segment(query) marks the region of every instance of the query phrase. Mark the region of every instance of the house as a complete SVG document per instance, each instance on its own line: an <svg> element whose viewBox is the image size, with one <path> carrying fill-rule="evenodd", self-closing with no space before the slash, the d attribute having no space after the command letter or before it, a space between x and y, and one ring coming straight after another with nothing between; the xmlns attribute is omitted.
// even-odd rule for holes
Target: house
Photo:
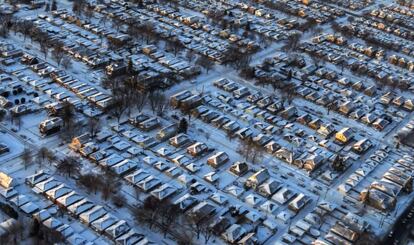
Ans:
<svg viewBox="0 0 414 245"><path fill-rule="evenodd" d="M43 120L39 125L39 130L41 134L45 135L49 135L57 132L60 131L60 130L63 125L63 121L61 118L55 117L54 118Z"/></svg>
<svg viewBox="0 0 414 245"><path fill-rule="evenodd" d="M267 169L261 169L255 173L246 180L245 185L246 187L255 189L261 184L269 178L269 173Z"/></svg>
<svg viewBox="0 0 414 245"><path fill-rule="evenodd" d="M195 117L200 117L201 115L206 113L210 111L211 110L206 107L207 106L201 105L202 106L197 106L197 107L191 110L191 115Z"/></svg>
<svg viewBox="0 0 414 245"><path fill-rule="evenodd" d="M177 130L177 126L176 124L172 124L163 128L159 131L158 132L156 136L157 139L162 141L166 139L170 138L176 134Z"/></svg>
<svg viewBox="0 0 414 245"><path fill-rule="evenodd" d="M288 120L296 116L298 112L297 108L293 106L291 106L287 108L281 112L281 116L285 119Z"/></svg>
<svg viewBox="0 0 414 245"><path fill-rule="evenodd" d="M307 113L306 113L302 115L297 118L296 120L300 123L304 125L307 125L312 119L312 117Z"/></svg>
<svg viewBox="0 0 414 245"><path fill-rule="evenodd" d="M93 203L85 198L80 201L68 206L67 209L70 214L76 217L78 217L81 213L85 212L95 206Z"/></svg>
<svg viewBox="0 0 414 245"><path fill-rule="evenodd" d="M396 202L396 198L392 197L385 193L379 190L375 189L366 189L360 192L360 199L362 202L367 204L373 207L383 211L389 211L394 209Z"/></svg>
<svg viewBox="0 0 414 245"><path fill-rule="evenodd" d="M347 127L342 129L335 134L335 139L339 142L343 144L345 144L349 142L349 141L353 139L353 134L354 136L353 130L350 128Z"/></svg>
<svg viewBox="0 0 414 245"><path fill-rule="evenodd" d="M133 125L137 127L140 125L138 124L146 120L150 119L150 117L149 116L142 113L139 114L134 117L129 119L129 122Z"/></svg>
<svg viewBox="0 0 414 245"><path fill-rule="evenodd" d="M126 73L128 66L123 63L117 62L119 63L113 63L105 67L105 70L107 75L112 77L113 76L121 75Z"/></svg>
<svg viewBox="0 0 414 245"><path fill-rule="evenodd" d="M182 211L186 211L187 210L191 207L198 203L198 199L192 196L192 195L188 193L178 199L174 201L174 205L178 205L178 206Z"/></svg>
<svg viewBox="0 0 414 245"><path fill-rule="evenodd" d="M132 229L120 236L115 239L116 243L117 244L122 245L135 244L139 244L139 242L145 239L145 236L141 234L139 234Z"/></svg>
<svg viewBox="0 0 414 245"><path fill-rule="evenodd" d="M234 91L233 90L233 95L236 99L240 99L249 95L250 93L249 89L246 87L240 87L240 88Z"/></svg>
<svg viewBox="0 0 414 245"><path fill-rule="evenodd" d="M63 184L61 184L56 187L52 189L45 192L45 194L48 198L52 200L56 200L58 198L67 194L73 190L67 187Z"/></svg>
<svg viewBox="0 0 414 245"><path fill-rule="evenodd" d="M139 169L128 175L124 177L127 181L133 185L134 185L144 179L150 176L150 174L146 171L142 169Z"/></svg>
<svg viewBox="0 0 414 245"><path fill-rule="evenodd" d="M107 214L107 213L103 207L99 205L96 205L91 209L83 213L81 213L79 217L80 221L86 224L90 224L94 221L103 216Z"/></svg>
<svg viewBox="0 0 414 245"><path fill-rule="evenodd" d="M216 207L208 202L206 201L204 201L199 203L191 209L189 214L190 216L195 218L198 220L206 219L213 215L216 210Z"/></svg>
<svg viewBox="0 0 414 245"><path fill-rule="evenodd" d="M245 127L240 129L234 134L236 135L242 140L244 140L250 138L253 134L253 132L249 127Z"/></svg>
<svg viewBox="0 0 414 245"><path fill-rule="evenodd" d="M115 153L114 153L105 158L100 161L99 160L99 165L101 165L103 167L110 167L124 160L125 158Z"/></svg>
<svg viewBox="0 0 414 245"><path fill-rule="evenodd" d="M295 212L299 212L309 201L309 198L302 193L301 193L293 199L289 204L288 207Z"/></svg>
<svg viewBox="0 0 414 245"><path fill-rule="evenodd" d="M231 121L222 126L225 131L230 134L232 134L236 132L236 131L240 129L240 124L239 126L238 122L234 121Z"/></svg>
<svg viewBox="0 0 414 245"><path fill-rule="evenodd" d="M299 151L293 150L292 151L287 149L288 148L282 147L281 149L277 150L274 154L276 157L288 163L292 164L294 161L294 160L298 158L301 154Z"/></svg>
<svg viewBox="0 0 414 245"><path fill-rule="evenodd" d="M313 171L323 164L324 159L321 155L317 155L313 154L308 156L307 156L304 163L303 167L306 171L311 172Z"/></svg>
<svg viewBox="0 0 414 245"><path fill-rule="evenodd" d="M238 176L242 176L243 175L247 172L249 168L247 163L245 162L236 161L230 168L229 171L234 174Z"/></svg>
<svg viewBox="0 0 414 245"><path fill-rule="evenodd" d="M211 121L212 125L218 128L220 128L225 124L231 121L232 120L228 118L229 117L222 115L224 116L220 116L216 118Z"/></svg>
<svg viewBox="0 0 414 245"><path fill-rule="evenodd" d="M208 158L207 163L209 165L213 167L213 168L217 168L221 166L229 160L229 156L224 152L218 152L212 156Z"/></svg>
<svg viewBox="0 0 414 245"><path fill-rule="evenodd" d="M1 188L0 191L0 195L4 197L7 200L13 198L17 195L18 195L18 192L12 187L10 188L6 188L8 189Z"/></svg>
<svg viewBox="0 0 414 245"><path fill-rule="evenodd" d="M264 146L265 145L272 140L271 136L270 136L266 134L258 134L257 136L253 137L253 142L260 146Z"/></svg>
<svg viewBox="0 0 414 245"><path fill-rule="evenodd" d="M206 152L208 149L207 145L205 143L199 142L197 142L187 148L187 153L194 157L199 156Z"/></svg>
<svg viewBox="0 0 414 245"><path fill-rule="evenodd" d="M49 178L49 175L44 172L45 171L40 171L36 173L27 177L26 176L25 183L32 187L38 183L43 181Z"/></svg>
<svg viewBox="0 0 414 245"><path fill-rule="evenodd" d="M378 117L374 114L372 113L368 113L364 115L361 119L362 122L366 124L370 124L374 122L377 118Z"/></svg>
<svg viewBox="0 0 414 245"><path fill-rule="evenodd" d="M339 112L345 115L347 115L351 113L354 109L355 108L354 104L350 101L347 101L343 103L339 106Z"/></svg>
<svg viewBox="0 0 414 245"><path fill-rule="evenodd" d="M274 179L269 179L263 183L258 187L257 192L261 195L265 197L268 197L272 195L281 187L281 183L277 181Z"/></svg>
<svg viewBox="0 0 414 245"><path fill-rule="evenodd" d="M36 184L33 188L35 190L40 193L43 193L59 185L61 183L57 181L52 177L49 178L43 181Z"/></svg>
<svg viewBox="0 0 414 245"><path fill-rule="evenodd" d="M85 133L79 136L75 137L74 137L69 145L69 148L76 152L80 150L84 145L86 143L90 140L90 136L89 133Z"/></svg>
<svg viewBox="0 0 414 245"><path fill-rule="evenodd" d="M355 151L357 153L361 154L365 152L372 146L372 142L368 139L367 138L363 138L355 143L352 147L353 151Z"/></svg>
<svg viewBox="0 0 414 245"><path fill-rule="evenodd" d="M380 102L385 105L389 105L393 99L395 95L395 94L391 92L387 92L387 93L382 96L381 95Z"/></svg>
<svg viewBox="0 0 414 245"><path fill-rule="evenodd" d="M271 201L268 200L266 201L262 204L261 204L259 208L263 211L269 214L274 214L276 210L276 209L280 206L275 203Z"/></svg>
<svg viewBox="0 0 414 245"><path fill-rule="evenodd" d="M284 187L278 191L272 196L272 200L273 200L282 205L284 204L292 198L292 197L297 194L295 193L291 190L286 187Z"/></svg>
<svg viewBox="0 0 414 245"><path fill-rule="evenodd" d="M369 96L373 97L376 93L377 88L373 85L368 87L364 90L364 94L368 95Z"/></svg>
<svg viewBox="0 0 414 245"><path fill-rule="evenodd" d="M168 198L176 192L177 190L176 188L168 184L164 184L162 185L156 189L152 191L151 190L151 195L152 195L158 199L160 200L164 200L164 199Z"/></svg>
<svg viewBox="0 0 414 245"><path fill-rule="evenodd" d="M177 147L181 147L186 145L190 143L191 141L188 135L183 133L181 133L169 139L169 142L172 146Z"/></svg>
<svg viewBox="0 0 414 245"><path fill-rule="evenodd" d="M65 207L65 208L73 204L82 200L83 198L82 196L78 194L74 191L72 191L60 197L55 200L56 204L61 207Z"/></svg>
<svg viewBox="0 0 414 245"><path fill-rule="evenodd" d="M137 164L135 161L128 159L126 159L114 165L110 166L111 170L115 173L119 175L123 175L128 173L132 171L137 168Z"/></svg>
<svg viewBox="0 0 414 245"><path fill-rule="evenodd" d="M227 196L220 193L220 192L216 192L212 194L209 198L210 199L216 203L222 206L222 205L226 205L228 202L228 198Z"/></svg>
<svg viewBox="0 0 414 245"><path fill-rule="evenodd" d="M233 224L222 234L222 238L227 242L232 244L236 242L245 234L246 234L246 231L241 225L237 224Z"/></svg>
<svg viewBox="0 0 414 245"><path fill-rule="evenodd" d="M205 174L203 178L207 181L211 183L214 183L219 180L219 174L217 174L217 172L212 171L214 172L210 172L206 174Z"/></svg>
<svg viewBox="0 0 414 245"><path fill-rule="evenodd" d="M145 131L149 131L156 128L160 126L160 122L158 118L157 117L153 117L139 123L138 126L141 129Z"/></svg>
<svg viewBox="0 0 414 245"><path fill-rule="evenodd" d="M379 131L383 131L387 125L391 124L390 123L389 121L383 118L377 118L372 124L372 125L375 129Z"/></svg>
<svg viewBox="0 0 414 245"><path fill-rule="evenodd" d="M404 101L403 108L408 111L413 111L414 109L414 104L413 100L409 99L408 99Z"/></svg>
<svg viewBox="0 0 414 245"><path fill-rule="evenodd" d="M232 223L227 217L220 216L214 220L210 226L214 235L218 236L224 232Z"/></svg>
<svg viewBox="0 0 414 245"><path fill-rule="evenodd" d="M323 121L321 119L317 118L313 120L308 123L308 125L311 129L316 130L318 130L323 123Z"/></svg>
<svg viewBox="0 0 414 245"><path fill-rule="evenodd" d="M6 188L4 189L10 188L14 186L14 182L15 182L13 178L7 174L3 172L0 171L0 183L1 187Z"/></svg>
<svg viewBox="0 0 414 245"><path fill-rule="evenodd" d="M105 231L105 229L106 229L119 221L119 219L110 214L107 214L105 215L91 223L91 228L100 233Z"/></svg>
<svg viewBox="0 0 414 245"><path fill-rule="evenodd" d="M151 190L152 189L156 187L162 183L161 180L156 177L152 175L150 175L150 176L142 180L135 185L139 187L139 188L146 192Z"/></svg>
<svg viewBox="0 0 414 245"><path fill-rule="evenodd" d="M339 236L344 238L348 241L355 242L358 240L359 236L360 235L342 222L341 221L337 221L334 226L330 229L331 232Z"/></svg>
<svg viewBox="0 0 414 245"><path fill-rule="evenodd" d="M282 147L277 143L278 142L271 140L273 141L268 142L264 147L269 154L273 154Z"/></svg>
<svg viewBox="0 0 414 245"><path fill-rule="evenodd" d="M92 142L87 142L79 149L79 153L84 157L88 157L91 154L99 150L99 145L96 144Z"/></svg>
<svg viewBox="0 0 414 245"><path fill-rule="evenodd" d="M117 238L126 233L130 230L130 226L128 224L125 220L120 220L118 221L109 227L105 230L105 234L109 237L113 239Z"/></svg>
<svg viewBox="0 0 414 245"><path fill-rule="evenodd" d="M321 124L318 130L317 129L317 133L318 133L325 137L325 138L329 137L335 132L335 128L333 124L329 123L327 124Z"/></svg>
<svg viewBox="0 0 414 245"><path fill-rule="evenodd" d="M349 114L349 118L356 120L358 120L362 118L364 116L365 112L363 109L357 109L355 110Z"/></svg>
<svg viewBox="0 0 414 245"><path fill-rule="evenodd" d="M202 98L198 93L187 98L181 100L179 104L181 109L185 112L187 112L191 109L196 107L202 104Z"/></svg>

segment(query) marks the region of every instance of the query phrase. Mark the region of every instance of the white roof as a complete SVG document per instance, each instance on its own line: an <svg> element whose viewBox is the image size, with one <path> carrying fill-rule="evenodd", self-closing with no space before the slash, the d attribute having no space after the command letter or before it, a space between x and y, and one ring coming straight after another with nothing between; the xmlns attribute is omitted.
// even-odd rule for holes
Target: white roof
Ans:
<svg viewBox="0 0 414 245"><path fill-rule="evenodd" d="M91 209L81 214L80 214L79 218L85 222L88 223L90 223L106 214L108 214L107 213L103 207L99 205L96 205Z"/></svg>

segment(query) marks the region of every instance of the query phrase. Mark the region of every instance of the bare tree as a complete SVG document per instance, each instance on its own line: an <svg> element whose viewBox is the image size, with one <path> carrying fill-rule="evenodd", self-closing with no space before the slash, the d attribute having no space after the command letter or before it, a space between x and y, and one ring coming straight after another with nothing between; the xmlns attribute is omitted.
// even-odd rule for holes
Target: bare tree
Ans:
<svg viewBox="0 0 414 245"><path fill-rule="evenodd" d="M89 119L88 117L88 121L87 125L89 133L90 134L92 138L94 138L100 129L101 126L99 118L94 117L90 117Z"/></svg>
<svg viewBox="0 0 414 245"><path fill-rule="evenodd" d="M186 54L186 57L190 62L193 61L196 55L193 50L188 50Z"/></svg>
<svg viewBox="0 0 414 245"><path fill-rule="evenodd" d="M49 52L49 50L48 43L46 42L41 41L39 44L40 44L40 51L44 54L44 58L46 59Z"/></svg>
<svg viewBox="0 0 414 245"><path fill-rule="evenodd" d="M251 162L256 163L262 159L264 154L264 148L257 144L250 138L249 138L242 141L240 141L237 151L240 154L248 161L253 161Z"/></svg>
<svg viewBox="0 0 414 245"><path fill-rule="evenodd" d="M1 122L5 119L7 115L7 111L3 109L0 109L0 122Z"/></svg>
<svg viewBox="0 0 414 245"><path fill-rule="evenodd" d="M75 115L75 110L74 106L70 103L66 101L64 102L63 103L61 113L61 117L63 121L65 127L66 126L70 124L73 123L76 113Z"/></svg>
<svg viewBox="0 0 414 245"><path fill-rule="evenodd" d="M80 175L77 181L81 186L85 187L88 192L92 192L95 194L101 189L104 184L101 177L95 174L91 173L87 173L87 174Z"/></svg>
<svg viewBox="0 0 414 245"><path fill-rule="evenodd" d="M300 32L293 32L295 33L291 33L286 40L284 45L281 49L285 51L288 52L296 51L302 37L302 33Z"/></svg>
<svg viewBox="0 0 414 245"><path fill-rule="evenodd" d="M164 111L167 107L168 103L166 96L159 90L157 90L150 93L148 98L149 98L150 105L153 112L154 114L155 112L159 115L162 115Z"/></svg>
<svg viewBox="0 0 414 245"><path fill-rule="evenodd" d="M172 50L175 56L177 55L177 53L185 49L185 47L182 43L181 41L180 41L176 38L173 39L168 41L167 40L167 45L166 43L167 49Z"/></svg>
<svg viewBox="0 0 414 245"><path fill-rule="evenodd" d="M16 22L15 23L13 27L17 31L23 34L24 40L25 42L27 37L29 35L30 35L32 29L35 29L34 26L33 22L28 20L20 20Z"/></svg>
<svg viewBox="0 0 414 245"><path fill-rule="evenodd" d="M333 162L332 163L332 168L336 171L340 172L344 171L346 166L345 163L344 158L342 156L338 155L337 154Z"/></svg>
<svg viewBox="0 0 414 245"><path fill-rule="evenodd" d="M146 43L148 44L150 40L154 40L156 37L155 28L153 23L148 21L139 26L138 27L141 32L145 37L146 39Z"/></svg>
<svg viewBox="0 0 414 245"><path fill-rule="evenodd" d="M148 98L147 94L141 93L137 93L137 96L136 94L134 102L138 111L141 112L144 107L146 104L148 100Z"/></svg>
<svg viewBox="0 0 414 245"><path fill-rule="evenodd" d="M112 201L116 207L120 208L124 206L126 202L126 198L120 193L115 194L117 195L112 196Z"/></svg>
<svg viewBox="0 0 414 245"><path fill-rule="evenodd" d="M226 56L225 63L226 65L229 64L235 68L240 70L245 68L248 67L252 57L250 53L246 50L242 49L239 47L235 45L233 45L225 51L224 56L225 58Z"/></svg>
<svg viewBox="0 0 414 245"><path fill-rule="evenodd" d="M57 9L57 4L56 0L53 0L51 6L51 11L56 11Z"/></svg>
<svg viewBox="0 0 414 245"><path fill-rule="evenodd" d="M168 232L172 229L181 213L181 211L178 205L175 205L171 203L167 200L163 200L162 202L161 200L160 217L161 229L163 230L164 234L164 238L165 238Z"/></svg>
<svg viewBox="0 0 414 245"><path fill-rule="evenodd" d="M205 69L207 73L208 73L210 69L214 66L214 62L212 61L208 58L204 56L200 56L196 61L196 64L199 65Z"/></svg>
<svg viewBox="0 0 414 245"><path fill-rule="evenodd" d="M28 148L24 148L23 153L22 151L21 159L24 165L24 168L27 169L27 168L31 163L32 165L32 159L33 161L32 157L31 152Z"/></svg>
<svg viewBox="0 0 414 245"><path fill-rule="evenodd" d="M99 20L99 24L103 24L103 25L105 28L108 18L106 14L101 14L101 16Z"/></svg>
<svg viewBox="0 0 414 245"><path fill-rule="evenodd" d="M177 238L177 244L180 245L190 245L194 244L193 241L193 236L192 232L191 232L186 229L182 227L177 227L178 229L180 228L183 230L180 230L180 237Z"/></svg>
<svg viewBox="0 0 414 245"><path fill-rule="evenodd" d="M79 175L81 167L81 165L77 158L70 156L68 156L59 161L59 162L56 168L56 170L60 173L69 177L76 175Z"/></svg>
<svg viewBox="0 0 414 245"><path fill-rule="evenodd" d="M179 123L178 128L178 132L183 133L187 133L188 127L188 123L186 119L184 118L182 118Z"/></svg>
<svg viewBox="0 0 414 245"><path fill-rule="evenodd" d="M22 224L18 221L13 223L8 227L8 232L0 237L0 242L1 244L5 244L18 245L22 239L23 232L24 230Z"/></svg>
<svg viewBox="0 0 414 245"><path fill-rule="evenodd" d="M65 55L64 55L61 61L62 67L66 69L67 70L71 68L72 66L72 60L69 56Z"/></svg>
<svg viewBox="0 0 414 245"><path fill-rule="evenodd" d="M43 146L44 147L41 147L38 151L37 156L37 160L40 166L46 161L48 156L50 153L49 154L49 150L48 148Z"/></svg>
<svg viewBox="0 0 414 245"><path fill-rule="evenodd" d="M112 170L108 169L107 169L104 175L103 185L102 186L101 190L102 198L105 200L107 200L113 196L113 194L117 192L119 188L120 184L119 180L117 176Z"/></svg>
<svg viewBox="0 0 414 245"><path fill-rule="evenodd" d="M149 225L149 229L153 229L152 228L156 223L159 217L159 213L161 205L160 206L160 201L156 198L154 196L150 195L144 201L143 205L132 209L132 212L136 221L139 223L145 223Z"/></svg>
<svg viewBox="0 0 414 245"><path fill-rule="evenodd" d="M213 237L214 234L213 233L207 222L203 222L201 232L204 238L205 242L205 244L208 244L209 240Z"/></svg>
<svg viewBox="0 0 414 245"><path fill-rule="evenodd" d="M117 119L118 124L119 123L122 116L126 110L127 108L127 102L124 95L116 95L118 96L114 96L113 99L112 103L106 110Z"/></svg>
<svg viewBox="0 0 414 245"><path fill-rule="evenodd" d="M49 150L48 151L46 155L46 159L49 164L50 166L51 164L51 163L56 161L57 159L57 158L53 151Z"/></svg>
<svg viewBox="0 0 414 245"><path fill-rule="evenodd" d="M207 221L202 217L200 217L196 215L188 215L187 218L191 227L196 234L197 236L197 240L200 239L200 235L201 235L205 225L207 225L203 223Z"/></svg>
<svg viewBox="0 0 414 245"><path fill-rule="evenodd" d="M82 15L82 14L87 3L86 0L74 0L73 2L72 11L79 16Z"/></svg>
<svg viewBox="0 0 414 245"><path fill-rule="evenodd" d="M11 14L1 14L0 17L0 36L5 37L7 37L9 33L12 26L12 19L13 15Z"/></svg>
<svg viewBox="0 0 414 245"><path fill-rule="evenodd" d="M63 46L57 45L57 47L56 45L52 51L52 56L55 60L58 65L59 67L61 63L63 58L65 57L64 51L62 47Z"/></svg>

